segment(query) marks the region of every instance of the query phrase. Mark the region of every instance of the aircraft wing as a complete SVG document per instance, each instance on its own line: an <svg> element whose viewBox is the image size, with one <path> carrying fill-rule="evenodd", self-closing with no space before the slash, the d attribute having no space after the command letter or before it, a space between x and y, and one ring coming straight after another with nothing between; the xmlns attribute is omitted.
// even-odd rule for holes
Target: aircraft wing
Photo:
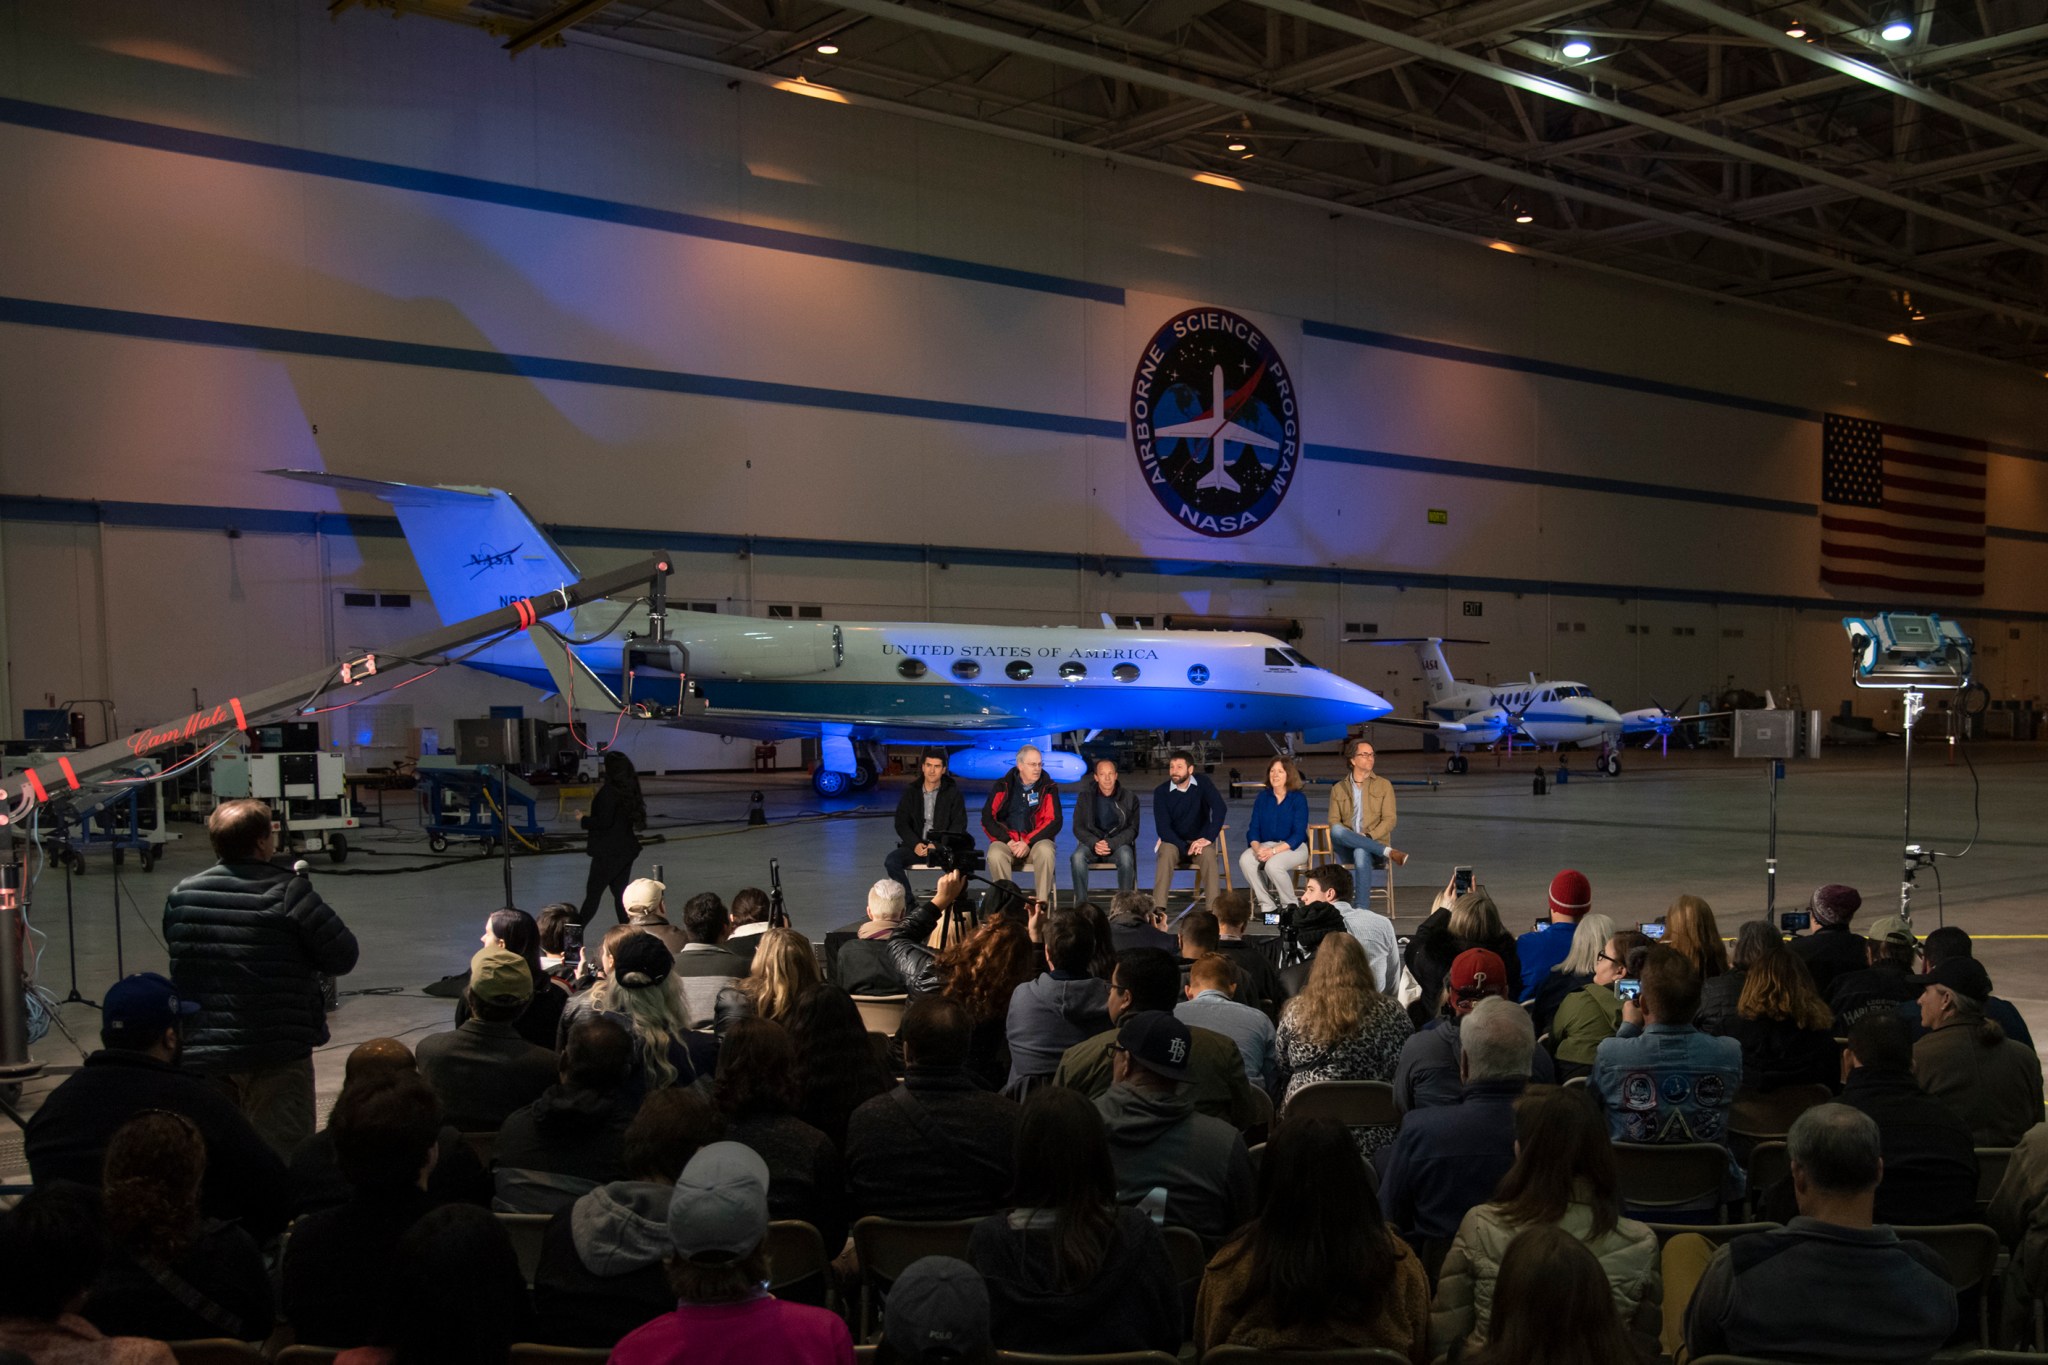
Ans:
<svg viewBox="0 0 2048 1365"><path fill-rule="evenodd" d="M1477 731L1498 730L1498 726L1485 725L1473 726L1463 722L1434 720L1425 718L1409 718L1387 715L1374 718L1370 723L1376 725L1385 725L1438 733L1468 734Z"/></svg>
<svg viewBox="0 0 2048 1365"><path fill-rule="evenodd" d="M1168 438L1208 438L1215 429L1214 417L1205 417L1198 420L1154 428L1154 436Z"/></svg>
<svg viewBox="0 0 2048 1365"><path fill-rule="evenodd" d="M1268 437L1232 422L1225 422L1215 433L1216 439L1243 445L1267 449L1279 449L1279 443Z"/></svg>
<svg viewBox="0 0 2048 1365"><path fill-rule="evenodd" d="M621 703L613 691L582 662L559 635L544 627L529 631L528 636L537 649L553 681L558 694L574 699L574 707L606 714L617 714L621 709Z"/></svg>
<svg viewBox="0 0 2048 1365"><path fill-rule="evenodd" d="M1666 716L1638 711L1623 714L1622 734L1657 733L1665 727L1730 718L1735 712L1729 711L1683 714L1673 714Z"/></svg>

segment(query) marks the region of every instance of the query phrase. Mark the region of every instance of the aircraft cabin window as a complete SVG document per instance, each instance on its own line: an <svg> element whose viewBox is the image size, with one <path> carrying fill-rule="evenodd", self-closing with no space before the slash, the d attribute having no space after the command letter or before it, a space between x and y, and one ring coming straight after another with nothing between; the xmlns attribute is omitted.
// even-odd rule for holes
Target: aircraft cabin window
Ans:
<svg viewBox="0 0 2048 1365"><path fill-rule="evenodd" d="M1319 666L1315 664L1299 651L1290 648L1283 651L1292 662L1297 666L1320 671Z"/></svg>
<svg viewBox="0 0 2048 1365"><path fill-rule="evenodd" d="M971 681L978 677L981 670L978 662L971 659L959 659L952 665L951 672L957 678L964 681Z"/></svg>
<svg viewBox="0 0 2048 1365"><path fill-rule="evenodd" d="M1111 674L1118 682L1127 683L1136 681L1140 675L1140 670L1137 665L1129 663L1123 663L1114 667Z"/></svg>
<svg viewBox="0 0 2048 1365"><path fill-rule="evenodd" d="M1033 676L1034 668L1030 662L1021 659L1013 661L1006 666L1005 673L1010 679L1020 682L1028 680Z"/></svg>
<svg viewBox="0 0 2048 1365"><path fill-rule="evenodd" d="M923 677L927 671L927 666L920 660L913 658L907 658L899 663L897 670L901 676L907 679L915 679Z"/></svg>
<svg viewBox="0 0 2048 1365"><path fill-rule="evenodd" d="M1077 661L1070 661L1060 665L1058 672L1061 679L1067 681L1081 680L1087 676L1087 669L1085 664Z"/></svg>
<svg viewBox="0 0 2048 1365"><path fill-rule="evenodd" d="M1264 650L1264 662L1267 667L1292 667L1293 663L1282 650L1269 647Z"/></svg>

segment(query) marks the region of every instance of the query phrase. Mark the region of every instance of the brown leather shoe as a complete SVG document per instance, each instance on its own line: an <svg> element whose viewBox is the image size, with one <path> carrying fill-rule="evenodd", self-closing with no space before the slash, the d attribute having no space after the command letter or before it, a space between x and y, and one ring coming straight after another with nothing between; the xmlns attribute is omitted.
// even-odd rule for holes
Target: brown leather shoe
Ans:
<svg viewBox="0 0 2048 1365"><path fill-rule="evenodd" d="M1405 866L1409 859L1409 854L1389 847L1386 856L1391 863L1396 866Z"/></svg>

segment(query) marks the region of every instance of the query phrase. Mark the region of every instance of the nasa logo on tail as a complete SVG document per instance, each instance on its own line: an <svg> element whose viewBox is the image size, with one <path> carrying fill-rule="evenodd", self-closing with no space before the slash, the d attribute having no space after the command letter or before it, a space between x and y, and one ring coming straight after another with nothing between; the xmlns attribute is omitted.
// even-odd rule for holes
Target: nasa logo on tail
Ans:
<svg viewBox="0 0 2048 1365"><path fill-rule="evenodd" d="M472 571L469 576L473 579L494 568L510 566L524 542L504 551L495 551L488 543L479 545L465 562L464 566Z"/></svg>
<svg viewBox="0 0 2048 1365"><path fill-rule="evenodd" d="M1130 417L1135 452L1148 488L1173 519L1202 534L1221 538L1243 535L1271 519L1297 476L1300 448L1300 416L1293 382L1275 347L1261 329L1234 313L1214 308L1194 308L1175 315L1158 330L1140 355L1131 390Z"/></svg>

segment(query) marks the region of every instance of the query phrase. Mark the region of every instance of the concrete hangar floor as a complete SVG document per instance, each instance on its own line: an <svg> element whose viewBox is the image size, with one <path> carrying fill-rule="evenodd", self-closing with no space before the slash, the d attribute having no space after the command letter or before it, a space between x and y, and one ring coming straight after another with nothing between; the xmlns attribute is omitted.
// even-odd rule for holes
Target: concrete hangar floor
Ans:
<svg viewBox="0 0 2048 1365"><path fill-rule="evenodd" d="M1397 844L1413 855L1397 882L1398 929L1411 931L1456 863L1472 863L1516 933L1541 914L1549 877L1569 865L1589 874L1597 907L1624 924L1656 918L1681 891L1705 896L1726 932L1763 907L1767 787L1764 764L1715 752L1629 753L1619 779L1594 777L1588 756L1574 755L1572 781L1539 799L1529 790L1533 757L1475 757L1468 776L1444 777L1438 756L1387 751L1380 770L1401 784ZM330 1021L334 1041L316 1060L323 1109L338 1089L345 1052L371 1036L417 1037L450 1026L452 1002L422 995L421 987L466 965L488 912L502 903L502 865L461 840L439 857L428 850L409 793L388 794L384 829L366 829L341 867L316 859L314 880L359 936L363 954ZM635 873L662 867L673 907L696 890L767 886L768 860L778 858L794 926L814 939L856 916L894 838L890 816L904 778L887 779L864 798L820 802L803 774L718 773L647 780L653 838ZM2039 1037L2048 1033L2048 745L1974 745L1983 827L1967 857L1941 860L1940 900L1932 874L1921 874L1914 921L1924 931L1945 919L1973 933L2001 994L2017 1002ZM1863 890L1866 920L1896 907L1903 789L1897 744L1789 763L1779 798L1780 909L1800 907L1815 885L1842 880ZM118 880L124 970L164 970L160 909L173 883L210 863L202 829L179 824L181 836L149 874L129 858ZM1932 743L1915 747L1914 837L1932 848L1961 850L1973 830L1971 772ZM104 852L72 883L80 992L96 1000L115 976L116 877ZM587 865L578 841L567 853L513 859L514 898L523 909L581 897ZM51 867L36 888L31 922L43 937L39 981L59 997L70 987L63 871ZM97 1013L73 1003L31 1054L54 1067L73 1065L96 1044ZM769 826L748 829L745 820L751 791L762 790ZM1326 756L1308 760L1309 778L1330 781L1340 764ZM0 1169L19 1162L18 1136L0 1135ZM1250 793L1232 805L1231 835L1239 835L1250 815ZM31 1083L22 1099L31 1109L61 1075ZM985 783L968 783L971 813ZM1136 775L1146 789L1159 775Z"/></svg>

